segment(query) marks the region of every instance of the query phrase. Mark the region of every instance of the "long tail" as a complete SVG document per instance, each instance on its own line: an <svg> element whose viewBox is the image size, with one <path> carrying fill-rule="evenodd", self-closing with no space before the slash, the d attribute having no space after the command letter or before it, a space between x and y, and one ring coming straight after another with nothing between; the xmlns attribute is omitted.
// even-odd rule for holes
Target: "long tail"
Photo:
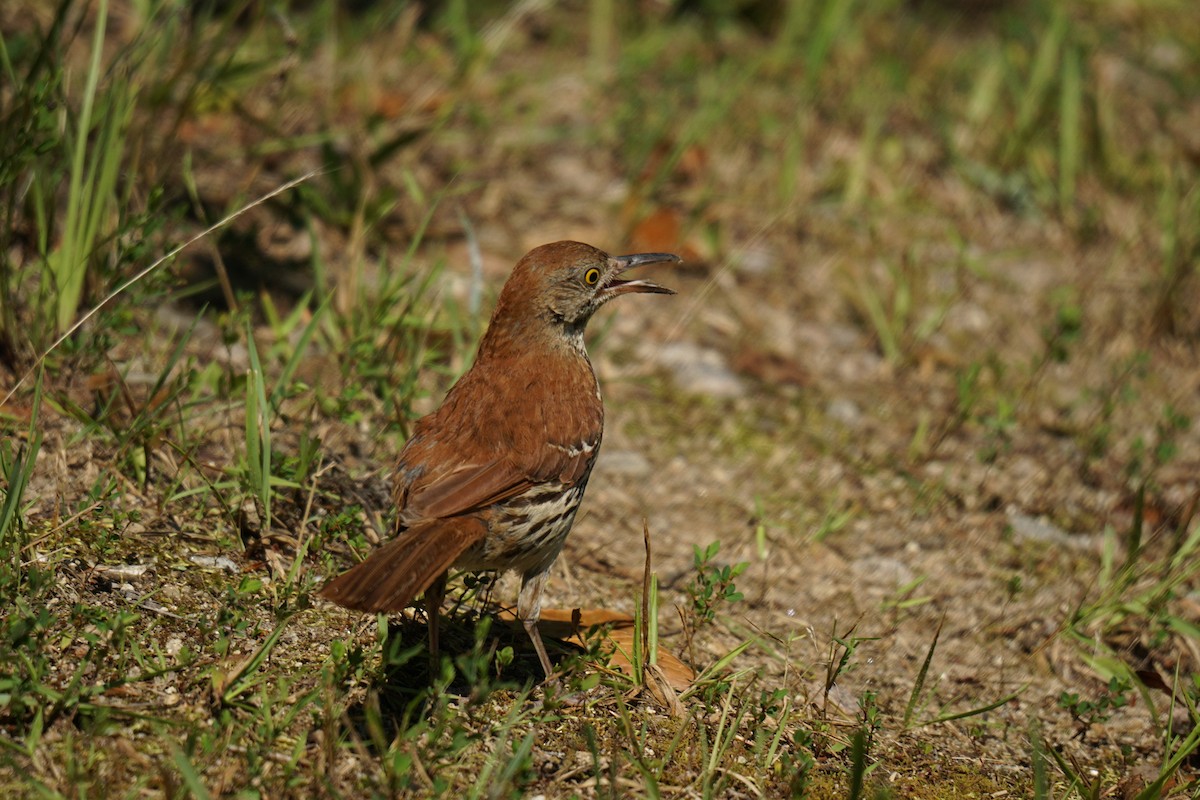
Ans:
<svg viewBox="0 0 1200 800"><path fill-rule="evenodd" d="M319 592L322 596L344 607L369 612L400 611L450 568L465 550L485 537L487 530L483 522L475 518L465 518L423 521L405 530L396 538L382 546L359 564L325 584Z"/></svg>

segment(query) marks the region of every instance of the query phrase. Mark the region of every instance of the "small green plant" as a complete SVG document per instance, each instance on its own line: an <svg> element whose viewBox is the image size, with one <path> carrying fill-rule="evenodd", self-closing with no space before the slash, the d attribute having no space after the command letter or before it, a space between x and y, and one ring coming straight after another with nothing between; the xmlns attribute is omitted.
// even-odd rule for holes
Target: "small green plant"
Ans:
<svg viewBox="0 0 1200 800"><path fill-rule="evenodd" d="M720 550L720 541L714 541L703 550L698 546L693 546L696 576L687 590L692 602L691 610L697 627L714 622L718 610L723 604L741 601L745 596L736 588L735 579L749 568L749 562L740 562L736 564L718 564L714 562Z"/></svg>
<svg viewBox="0 0 1200 800"><path fill-rule="evenodd" d="M847 795L850 800L856 800L863 796L866 778L878 765L879 761L872 761L870 755L876 735L881 728L882 722L875 692L867 690L859 700L860 711L862 715L862 723L851 738L849 773L849 790Z"/></svg>
<svg viewBox="0 0 1200 800"><path fill-rule="evenodd" d="M504 676L505 669L513 662L514 652L511 646L501 647L491 635L492 617L484 615L475 624L472 648L468 651L454 655L453 662L456 673L465 684L470 687L469 704L476 705L482 703L494 692L506 690L516 690L519 686L510 678Z"/></svg>
<svg viewBox="0 0 1200 800"><path fill-rule="evenodd" d="M723 604L741 601L745 596L736 588L735 579L749 568L749 562L718 565L714 561L720 550L720 541L714 541L702 550L697 546L693 546L696 575L687 589L691 604L687 614L681 613L684 624L688 651L693 665L697 662L693 638L699 630L715 621L718 610Z"/></svg>
<svg viewBox="0 0 1200 800"><path fill-rule="evenodd" d="M1072 347L1080 341L1084 332L1084 313L1082 307L1069 290L1063 290L1055 293L1055 305L1054 324L1043 329L1042 334L1049 358L1058 363L1064 363L1068 361Z"/></svg>
<svg viewBox="0 0 1200 800"><path fill-rule="evenodd" d="M1070 714L1077 727L1075 737L1084 742L1090 727L1098 723L1102 723L1110 719L1113 713L1129 704L1131 685L1129 681L1119 676L1114 676L1108 681L1107 689L1093 699L1088 699L1075 692L1061 692L1056 703Z"/></svg>
<svg viewBox="0 0 1200 800"><path fill-rule="evenodd" d="M982 463L991 464L1011 448L1012 435L1017 426L1018 401L1016 397L1005 394L997 394L994 399L995 405L991 412L982 417L981 421L986 433L985 441L976 455Z"/></svg>
<svg viewBox="0 0 1200 800"><path fill-rule="evenodd" d="M790 750L782 753L782 770L787 779L789 796L797 800L809 796L808 787L810 779L817 765L817 761L813 754L814 744L812 733L804 728L798 728L793 735Z"/></svg>
<svg viewBox="0 0 1200 800"><path fill-rule="evenodd" d="M877 637L860 637L855 635L857 623L840 636L836 634L837 623L834 619L826 663L826 673L824 683L824 695L827 704L831 692L839 678L854 668L853 659L858 648L863 642L874 641Z"/></svg>
<svg viewBox="0 0 1200 800"><path fill-rule="evenodd" d="M22 576L4 563L0 568L0 590L8 611L0 622L0 635L5 645L0 651L0 715L19 736L26 737L31 753L44 728L47 705L53 700L51 687L47 685L54 668L50 648L51 644L53 616L43 599L48 596L54 580L52 572L34 567Z"/></svg>

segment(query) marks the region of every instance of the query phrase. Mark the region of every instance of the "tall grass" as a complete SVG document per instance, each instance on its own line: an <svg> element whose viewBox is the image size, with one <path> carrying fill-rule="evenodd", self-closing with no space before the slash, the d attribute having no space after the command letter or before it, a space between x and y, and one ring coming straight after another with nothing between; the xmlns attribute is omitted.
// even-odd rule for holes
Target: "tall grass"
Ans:
<svg viewBox="0 0 1200 800"><path fill-rule="evenodd" d="M60 333L73 322L82 299L89 266L99 255L99 247L110 242L115 230L118 170L122 163L126 134L135 102L135 89L119 77L114 77L102 94L98 94L103 68L102 60L108 16L108 0L101 0L96 15L85 87L78 117L64 144L71 156L65 220L59 241L44 255L52 285L43 289L49 305L46 316L54 321L54 333ZM49 192L52 187L40 186L41 191Z"/></svg>
<svg viewBox="0 0 1200 800"><path fill-rule="evenodd" d="M23 257L37 268L14 261L15 254L7 248L0 255L0 293L5 301L0 320L0 338L10 351L29 353L71 325L89 286L103 269L112 269L121 256L119 238L131 216L120 188L121 168L126 165L126 141L137 99L136 80L123 70L112 70L104 54L108 38L108 2L101 0L91 21L90 49L79 97L56 55L69 47L83 23L72 1L62 1L46 31L8 40L0 36L0 62L12 87L7 108L0 117L0 137L3 141L5 218L1 222L3 233L31 242ZM21 308L32 314L34 325L24 327L18 314Z"/></svg>
<svg viewBox="0 0 1200 800"><path fill-rule="evenodd" d="M4 480L0 505L0 567L6 574L6 580L0 581L6 589L17 589L26 543L23 508L25 493L33 473L42 442L41 415L43 384L43 373L39 372L34 388L33 402L30 407L28 425L23 441L18 437L0 439L0 475Z"/></svg>

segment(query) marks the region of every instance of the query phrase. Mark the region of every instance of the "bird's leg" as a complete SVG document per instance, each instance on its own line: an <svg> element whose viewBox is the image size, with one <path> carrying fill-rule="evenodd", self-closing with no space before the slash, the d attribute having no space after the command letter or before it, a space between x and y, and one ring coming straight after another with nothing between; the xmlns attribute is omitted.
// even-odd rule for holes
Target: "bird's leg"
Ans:
<svg viewBox="0 0 1200 800"><path fill-rule="evenodd" d="M547 681L552 676L553 668L547 653L537 625L540 616L542 591L548 577L548 570L533 575L525 574L518 598L517 613L535 648Z"/></svg>
<svg viewBox="0 0 1200 800"><path fill-rule="evenodd" d="M424 596L429 638L429 648L431 668L431 674L436 675L439 671L439 613L446 592L447 578L448 573L442 572L425 591Z"/></svg>

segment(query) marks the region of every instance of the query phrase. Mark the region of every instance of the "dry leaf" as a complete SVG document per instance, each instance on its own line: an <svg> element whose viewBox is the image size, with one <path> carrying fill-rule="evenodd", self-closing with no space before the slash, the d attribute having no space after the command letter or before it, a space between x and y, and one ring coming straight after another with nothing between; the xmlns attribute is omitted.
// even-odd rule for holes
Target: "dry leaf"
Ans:
<svg viewBox="0 0 1200 800"><path fill-rule="evenodd" d="M542 610L538 625L542 636L565 640L573 638L586 645L585 635L590 629L600 626L608 626L600 632L610 653L609 666L628 675L634 674L633 666L629 659L633 652L634 637L637 633L632 615L603 608L577 609L546 608ZM657 672L656 677L677 693L690 688L696 672L672 654L660 648L657 657ZM668 708L674 707L670 699L658 697L663 692L661 687L655 687L649 682L652 694ZM518 619L512 610L506 609L499 613L499 619L513 623Z"/></svg>
<svg viewBox="0 0 1200 800"><path fill-rule="evenodd" d="M659 208L643 219L635 226L630 236L631 250L639 252L673 252L681 243L681 223L678 213L668 208Z"/></svg>
<svg viewBox="0 0 1200 800"><path fill-rule="evenodd" d="M631 626L609 629L605 638L614 645L610 662L611 666L627 674L633 674L633 666L629 659L633 652L634 637L638 632ZM683 691L689 688L695 677L695 672L672 654L660 648L657 655L657 666L668 685L677 691Z"/></svg>
<svg viewBox="0 0 1200 800"><path fill-rule="evenodd" d="M682 221L678 212L670 208L660 207L634 225L629 237L629 251L634 252L670 252L678 254L683 260L684 264L695 266L705 260L698 250L685 240Z"/></svg>

